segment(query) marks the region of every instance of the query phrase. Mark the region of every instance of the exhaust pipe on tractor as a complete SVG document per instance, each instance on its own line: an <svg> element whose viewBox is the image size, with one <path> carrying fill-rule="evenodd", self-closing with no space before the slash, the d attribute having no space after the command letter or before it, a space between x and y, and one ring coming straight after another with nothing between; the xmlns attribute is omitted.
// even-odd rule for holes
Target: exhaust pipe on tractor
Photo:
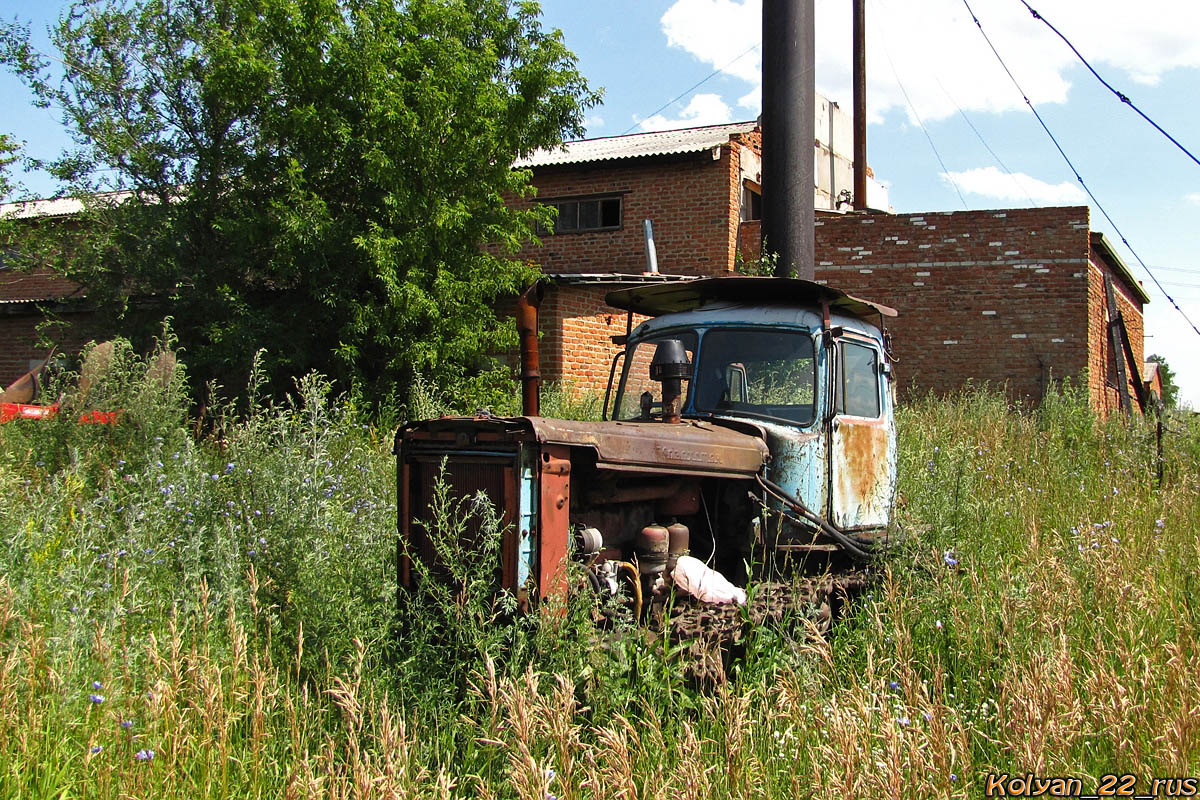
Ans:
<svg viewBox="0 0 1200 800"><path fill-rule="evenodd" d="M544 293L540 281L533 284L518 296L516 308L516 319L520 342L520 376L522 383L522 416L540 416L540 386L541 382L538 340L539 325L538 320L538 310Z"/></svg>

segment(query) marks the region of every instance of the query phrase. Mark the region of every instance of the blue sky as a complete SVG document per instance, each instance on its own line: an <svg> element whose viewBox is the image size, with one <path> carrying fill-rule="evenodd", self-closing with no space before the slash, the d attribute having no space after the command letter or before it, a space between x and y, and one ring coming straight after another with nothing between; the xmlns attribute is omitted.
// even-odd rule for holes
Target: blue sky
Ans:
<svg viewBox="0 0 1200 800"><path fill-rule="evenodd" d="M867 0L869 160L877 178L889 185L892 206L899 212L1090 203L988 48L961 0ZM982 25L1080 173L1136 251L1192 320L1200 326L1200 263L1193 256L1200 219L1200 168L1102 87L1063 44L1017 0L968 0ZM541 0L545 25L560 28L592 85L604 87L604 103L588 113L588 135L597 136L755 118L759 112L759 52L761 0ZM1061 30L1105 78L1200 157L1200 109L1195 101L1200 80L1200 4L1188 0L1029 0L1030 4ZM1148 292L1146 352L1164 354L1177 375L1185 401L1200 409L1200 338L1162 295L1093 204L1092 228L1105 233ZM850 3L846 0L817 0L817 90L846 109L850 107ZM24 140L31 155L50 158L67 143L53 113L31 107L22 86L9 76L0 76L0 98L8 112L0 130ZM36 6L14 0L0 0L0 17L31 19L37 32L64 6L55 0ZM35 194L52 193L54 186L36 174L25 181ZM661 107L716 71L714 76L667 108Z"/></svg>

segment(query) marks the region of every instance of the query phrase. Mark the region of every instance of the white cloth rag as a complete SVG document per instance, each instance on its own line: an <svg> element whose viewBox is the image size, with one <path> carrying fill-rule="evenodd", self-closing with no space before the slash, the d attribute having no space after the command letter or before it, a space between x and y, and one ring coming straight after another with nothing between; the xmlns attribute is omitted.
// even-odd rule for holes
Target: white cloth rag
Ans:
<svg viewBox="0 0 1200 800"><path fill-rule="evenodd" d="M702 601L720 604L735 603L743 606L747 600L746 592L730 583L722 574L710 568L698 559L690 556L680 556L671 575L676 587L682 591Z"/></svg>

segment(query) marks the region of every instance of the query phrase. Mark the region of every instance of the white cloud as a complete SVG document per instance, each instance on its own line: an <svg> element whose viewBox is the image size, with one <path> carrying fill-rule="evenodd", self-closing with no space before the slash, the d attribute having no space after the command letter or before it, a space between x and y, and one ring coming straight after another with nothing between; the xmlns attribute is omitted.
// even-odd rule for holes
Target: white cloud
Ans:
<svg viewBox="0 0 1200 800"><path fill-rule="evenodd" d="M1187 193L1184 198L1186 202L1195 205L1200 205L1200 192Z"/></svg>
<svg viewBox="0 0 1200 800"><path fill-rule="evenodd" d="M941 178L956 185L965 194L971 194L995 199L1005 204L1027 205L1031 202L1038 206L1087 204L1087 196L1078 186L1070 182L1051 184L1021 173L1005 173L995 167L990 166L957 172L941 173Z"/></svg>
<svg viewBox="0 0 1200 800"><path fill-rule="evenodd" d="M696 94L676 119L669 119L661 114L657 114L640 121L639 125L642 131L657 131L725 123L733 120L732 110L717 94Z"/></svg>
<svg viewBox="0 0 1200 800"><path fill-rule="evenodd" d="M599 115L592 115L585 118L584 123L585 129L602 128L605 123L604 119Z"/></svg>
<svg viewBox="0 0 1200 800"><path fill-rule="evenodd" d="M957 106L969 111L1004 112L1026 107L960 0L923 0L919 4L895 0L869 0L867 7L868 95L872 117L879 120L889 109L899 109L912 116L901 83L918 115L926 121L957 114ZM1158 0L1130 3L1125 0L1038 0L1037 10L1062 31L1103 75L1119 88L1135 83L1154 84L1170 68L1200 66L1200 3ZM713 69L718 69L753 86L737 100L756 114L759 102L760 51L737 58L761 39L761 0L675 0L660 21L670 45L685 50ZM1074 54L1045 26L1014 0L976 0L971 4L983 27L1034 104L1065 102L1070 86L1067 69L1082 68ZM851 16L849 4L834 2L816 3L817 52L816 65L818 91L846 106L851 100Z"/></svg>

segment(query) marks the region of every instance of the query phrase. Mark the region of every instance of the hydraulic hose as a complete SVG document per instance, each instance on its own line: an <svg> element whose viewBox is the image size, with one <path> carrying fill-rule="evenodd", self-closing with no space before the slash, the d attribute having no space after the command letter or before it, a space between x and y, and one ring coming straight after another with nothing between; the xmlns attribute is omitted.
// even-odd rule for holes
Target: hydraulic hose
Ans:
<svg viewBox="0 0 1200 800"><path fill-rule="evenodd" d="M823 533L830 537L850 555L860 561L865 561L871 559L871 554L858 542L832 525L822 517L809 509L797 498L777 484L761 475L756 475L756 479L765 490L788 506L803 518L817 527Z"/></svg>

